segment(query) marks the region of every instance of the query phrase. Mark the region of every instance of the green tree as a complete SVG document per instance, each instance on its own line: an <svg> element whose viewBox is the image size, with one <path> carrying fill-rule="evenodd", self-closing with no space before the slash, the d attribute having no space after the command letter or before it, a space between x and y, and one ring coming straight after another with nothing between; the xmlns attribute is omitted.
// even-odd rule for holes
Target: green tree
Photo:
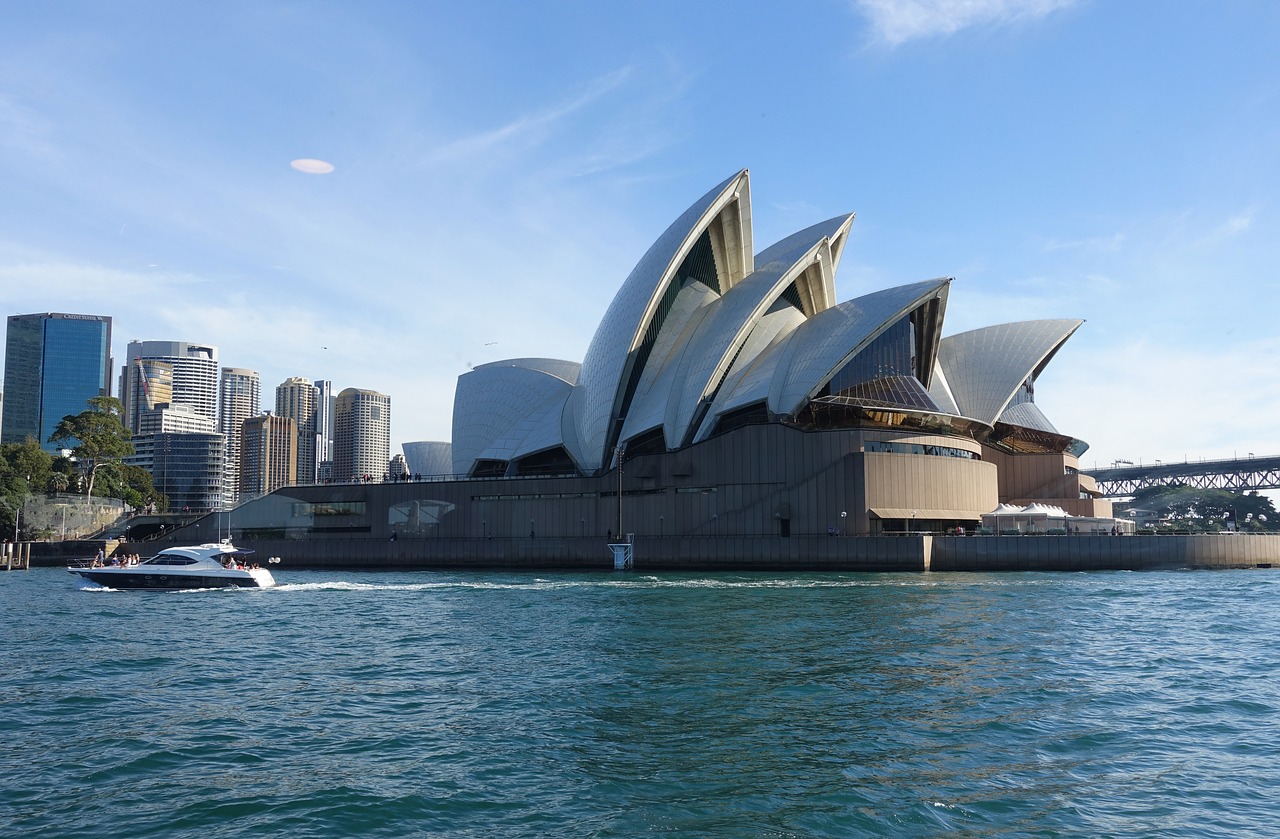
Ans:
<svg viewBox="0 0 1280 839"><path fill-rule="evenodd" d="M1214 532L1224 529L1226 513L1230 513L1238 529L1251 531L1280 530L1280 516L1275 509L1270 498L1257 492L1236 492L1218 489L1204 489L1179 485L1148 487L1138 491L1130 502L1119 506L1124 509L1133 508L1152 510L1160 514L1168 529L1202 532Z"/></svg>
<svg viewBox="0 0 1280 839"><path fill-rule="evenodd" d="M150 503L154 503L156 509L162 511L167 510L167 497L157 491L154 486L153 476L146 470L141 467L130 465L125 465L122 470L121 478L122 486L122 498L135 508L141 508Z"/></svg>
<svg viewBox="0 0 1280 839"><path fill-rule="evenodd" d="M51 474L52 456L43 450L34 439L29 438L24 443L0 445L0 534L10 535L15 533L19 512L32 492L32 487L41 487Z"/></svg>
<svg viewBox="0 0 1280 839"><path fill-rule="evenodd" d="M64 416L49 439L51 443L60 444L70 449L88 475L86 499L92 496L95 479L100 469L109 464L115 466L122 465L123 458L135 452L128 432L121 419L122 409L120 402L116 398L103 396L89 399L89 409L76 415Z"/></svg>

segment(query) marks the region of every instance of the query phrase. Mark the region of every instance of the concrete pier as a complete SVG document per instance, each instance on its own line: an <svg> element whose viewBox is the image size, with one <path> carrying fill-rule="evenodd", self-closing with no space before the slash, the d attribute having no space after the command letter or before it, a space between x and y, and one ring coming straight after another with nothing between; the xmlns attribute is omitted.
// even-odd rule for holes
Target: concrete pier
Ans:
<svg viewBox="0 0 1280 839"><path fill-rule="evenodd" d="M3 552L0 556L0 562L6 570L21 570L30 568L32 542L4 542L3 547Z"/></svg>

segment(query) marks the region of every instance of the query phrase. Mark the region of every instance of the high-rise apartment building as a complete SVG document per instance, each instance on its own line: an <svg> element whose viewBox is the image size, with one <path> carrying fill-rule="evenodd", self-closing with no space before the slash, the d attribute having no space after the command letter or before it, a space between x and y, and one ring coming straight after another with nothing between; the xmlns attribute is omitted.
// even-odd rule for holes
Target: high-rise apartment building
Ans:
<svg viewBox="0 0 1280 839"><path fill-rule="evenodd" d="M170 511L207 512L221 509L224 468L224 435L212 432L165 432L134 437L135 454L125 458L125 463L141 467L151 474L156 491L168 497ZM211 539L217 534L209 533Z"/></svg>
<svg viewBox="0 0 1280 839"><path fill-rule="evenodd" d="M246 499L262 495L282 487L293 485L298 465L298 427L293 418L271 415L246 418L242 428L240 476L241 497Z"/></svg>
<svg viewBox="0 0 1280 839"><path fill-rule="evenodd" d="M369 479L380 480L387 474L390 456L390 425L391 403L390 397L374 391L347 387L338 395L335 402L334 419L335 423L333 477L337 481L345 481Z"/></svg>
<svg viewBox="0 0 1280 839"><path fill-rule="evenodd" d="M199 415L218 422L218 350L215 346L174 341L132 341L127 345L126 362L120 374L120 397L124 410L125 425L136 434L140 431L142 414L162 404L191 406Z"/></svg>
<svg viewBox="0 0 1280 839"><path fill-rule="evenodd" d="M88 399L110 395L112 360L110 356L111 317L97 315L45 313L9 316L8 320L4 377L5 410L0 426L0 443L22 443L29 437L36 439L47 451L55 451L48 439L64 416L79 414L88 409Z"/></svg>
<svg viewBox="0 0 1280 839"><path fill-rule="evenodd" d="M224 488L224 503L229 506L234 504L241 490L240 477L241 460L240 456L242 427L246 419L257 416L260 412L260 381L257 371L227 367L221 370L218 416L218 431L227 437Z"/></svg>
<svg viewBox="0 0 1280 839"><path fill-rule="evenodd" d="M321 464L328 462L331 469L333 460L334 416L335 395L332 382L328 380L319 380L315 383L316 393L316 414L315 427L318 438L316 455L317 465L317 480L321 479L320 472Z"/></svg>
<svg viewBox="0 0 1280 839"><path fill-rule="evenodd" d="M291 377L276 387L275 396L275 414L279 417L289 417L296 423L298 436L297 453L297 471L295 483L306 484L315 483L318 465L317 452L319 438L316 428L316 407L317 389L308 379L301 377Z"/></svg>
<svg viewBox="0 0 1280 839"><path fill-rule="evenodd" d="M213 420L200 414L191 406L162 403L154 409L144 412L140 419L140 428L137 436L165 433L215 433L215 424Z"/></svg>

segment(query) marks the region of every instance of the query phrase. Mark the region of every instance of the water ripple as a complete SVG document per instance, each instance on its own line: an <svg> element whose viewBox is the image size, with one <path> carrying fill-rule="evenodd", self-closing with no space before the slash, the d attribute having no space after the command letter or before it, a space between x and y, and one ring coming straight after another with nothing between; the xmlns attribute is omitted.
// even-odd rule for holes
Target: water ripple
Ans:
<svg viewBox="0 0 1280 839"><path fill-rule="evenodd" d="M578 575L281 573L284 584L270 591L122 592L77 587L58 572L39 569L0 577L0 613L9 618L8 643L0 646L0 741L0 835L124 837L195 835L534 837L724 836L1268 836L1277 834L1280 724L1280 577L1268 572L947 575L767 574Z"/></svg>

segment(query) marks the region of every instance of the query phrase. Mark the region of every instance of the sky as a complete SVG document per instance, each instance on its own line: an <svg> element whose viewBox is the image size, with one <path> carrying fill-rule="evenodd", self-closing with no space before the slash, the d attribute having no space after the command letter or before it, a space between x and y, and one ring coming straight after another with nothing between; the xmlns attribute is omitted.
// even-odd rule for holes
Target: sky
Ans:
<svg viewBox="0 0 1280 839"><path fill-rule="evenodd" d="M215 344L222 364L260 372L265 410L274 406L274 387L292 375L384 392L392 398L392 453L405 441L450 439L455 380L474 365L516 356L580 360L610 300L643 252L689 204L739 169L751 170L755 250L845 211L857 214L835 283L839 300L925 279L953 276L944 334L1015 320L1068 317L1086 320L1037 381L1036 402L1059 430L1092 444L1081 465L1280 454L1280 294L1274 281L1280 246L1280 5L1264 0L1111 3L1098 0L910 0L511 2L134 2L0 0L0 293L6 315L49 311L111 315L117 366L130 339ZM306 158L332 164L322 175L290 165Z"/></svg>

